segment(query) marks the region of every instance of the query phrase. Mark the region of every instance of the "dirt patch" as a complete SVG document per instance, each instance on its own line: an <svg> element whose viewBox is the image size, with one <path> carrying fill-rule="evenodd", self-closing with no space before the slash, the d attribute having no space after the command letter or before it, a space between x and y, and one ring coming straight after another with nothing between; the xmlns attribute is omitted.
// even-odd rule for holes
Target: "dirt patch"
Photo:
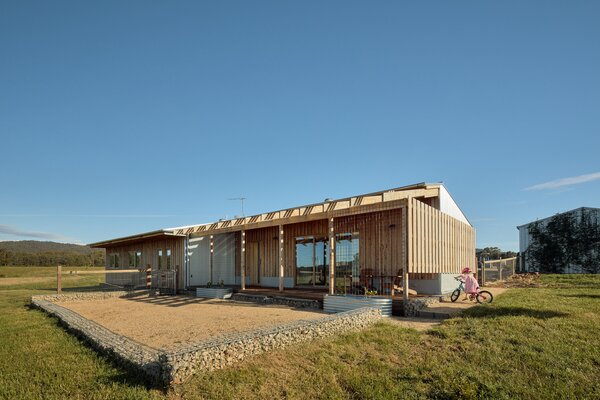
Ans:
<svg viewBox="0 0 600 400"><path fill-rule="evenodd" d="M248 331L258 328L299 320L309 320L326 316L323 312L308 311L281 306L263 306L258 304L223 300L209 300L185 296L153 297L142 296L133 298L116 298L101 300L62 302L58 304L102 325L110 330L155 348L173 349L183 345L227 334Z"/></svg>
<svg viewBox="0 0 600 400"><path fill-rule="evenodd" d="M470 300L463 301L464 297L464 293L461 294L457 301L455 302L446 301L432 304L427 307L424 311L430 311L440 313L455 314L461 311L478 305L477 301L475 300L470 301ZM506 288L494 287L483 287L480 289L490 291L494 297L494 298L499 295L506 291Z"/></svg>
<svg viewBox="0 0 600 400"><path fill-rule="evenodd" d="M513 275L506 279L501 281L487 283L487 285L491 287L502 288L528 288L543 287L547 286L541 282L539 273L529 273L525 274L517 274Z"/></svg>

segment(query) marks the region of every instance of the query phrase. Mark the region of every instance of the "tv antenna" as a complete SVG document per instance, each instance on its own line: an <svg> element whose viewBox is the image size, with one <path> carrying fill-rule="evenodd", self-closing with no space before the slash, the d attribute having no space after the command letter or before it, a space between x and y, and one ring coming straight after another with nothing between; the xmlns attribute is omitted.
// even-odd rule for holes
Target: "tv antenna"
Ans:
<svg viewBox="0 0 600 400"><path fill-rule="evenodd" d="M240 201L241 203L241 214L243 218L245 216L244 211L244 201L248 198L242 197L239 197L235 198L230 198L227 200L236 201Z"/></svg>

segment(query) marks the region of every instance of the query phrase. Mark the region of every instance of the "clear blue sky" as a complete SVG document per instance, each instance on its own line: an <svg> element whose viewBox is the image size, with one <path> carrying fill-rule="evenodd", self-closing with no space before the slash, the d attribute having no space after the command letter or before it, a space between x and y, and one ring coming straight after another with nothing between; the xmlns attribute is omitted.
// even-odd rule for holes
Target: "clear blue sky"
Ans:
<svg viewBox="0 0 600 400"><path fill-rule="evenodd" d="M600 3L596 1L346 2L295 1L186 2L148 1L2 1L0 12L0 240L45 239L84 243L171 226L208 222L239 213L239 204L227 198L247 196L246 215L413 183L443 181L477 229L477 246L519 247L516 225L579 206L600 206ZM539 187L530 187L570 176L574 179Z"/></svg>

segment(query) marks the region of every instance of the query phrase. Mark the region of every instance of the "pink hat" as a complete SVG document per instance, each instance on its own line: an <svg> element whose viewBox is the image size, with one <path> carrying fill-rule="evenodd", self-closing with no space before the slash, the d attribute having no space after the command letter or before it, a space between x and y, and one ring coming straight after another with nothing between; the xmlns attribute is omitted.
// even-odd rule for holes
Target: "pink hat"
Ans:
<svg viewBox="0 0 600 400"><path fill-rule="evenodd" d="M472 272L470 268L469 267L465 267L462 271L462 273L470 273Z"/></svg>

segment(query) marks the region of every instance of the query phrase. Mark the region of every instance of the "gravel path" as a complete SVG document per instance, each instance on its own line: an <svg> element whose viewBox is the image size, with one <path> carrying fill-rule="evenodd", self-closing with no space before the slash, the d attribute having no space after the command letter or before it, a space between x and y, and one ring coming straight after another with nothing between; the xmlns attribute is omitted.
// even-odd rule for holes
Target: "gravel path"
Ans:
<svg viewBox="0 0 600 400"><path fill-rule="evenodd" d="M163 347L171 349L188 343L202 340L229 333L247 331L266 326L298 320L308 320L322 317L327 314L314 311L307 311L281 306L265 306L249 303L224 300L211 300L182 296L168 296L154 297L141 296L133 298L117 298L101 300L62 302L58 304L100 324L113 331L155 348Z"/></svg>

